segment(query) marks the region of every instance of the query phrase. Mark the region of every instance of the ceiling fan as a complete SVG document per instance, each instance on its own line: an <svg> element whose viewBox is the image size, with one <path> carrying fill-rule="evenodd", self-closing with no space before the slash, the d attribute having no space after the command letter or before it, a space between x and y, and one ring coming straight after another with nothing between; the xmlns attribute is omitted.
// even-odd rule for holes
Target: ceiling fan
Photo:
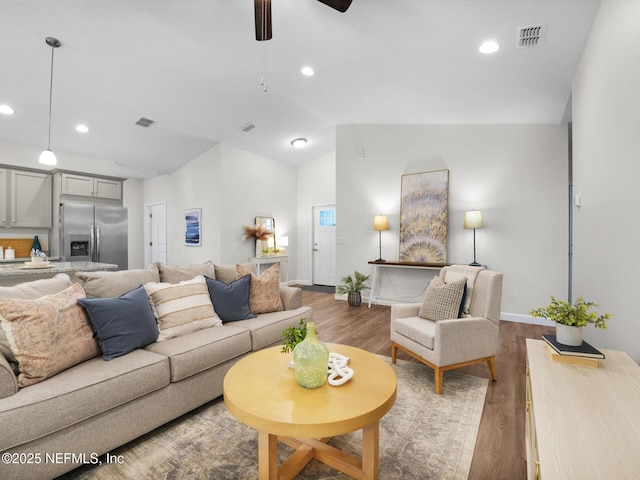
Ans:
<svg viewBox="0 0 640 480"><path fill-rule="evenodd" d="M255 14L255 24L256 40L259 41L271 40L272 36L271 0L254 0ZM352 2L352 0L317 0L320 2L340 12L344 13L348 9Z"/></svg>

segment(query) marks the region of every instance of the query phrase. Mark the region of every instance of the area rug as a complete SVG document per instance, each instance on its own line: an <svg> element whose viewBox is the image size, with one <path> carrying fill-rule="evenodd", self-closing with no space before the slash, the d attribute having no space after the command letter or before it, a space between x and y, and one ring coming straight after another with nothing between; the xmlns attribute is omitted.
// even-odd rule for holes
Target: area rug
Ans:
<svg viewBox="0 0 640 480"><path fill-rule="evenodd" d="M396 365L392 365L398 380L397 400L390 412L380 420L380 480L467 479L470 467L487 388L488 380L450 371L445 373L443 395L435 395L433 371L421 364L399 360ZM65 479L119 480L150 479L254 480L258 478L258 445L256 432L238 421L226 410L222 399L210 403L110 453L122 456L123 464L104 464L93 468L83 467L61 477ZM314 460L296 478L303 480L341 480L351 478ZM330 444L349 453L359 455L361 451L361 431L331 439ZM279 445L279 459L281 464L293 451L290 447Z"/></svg>

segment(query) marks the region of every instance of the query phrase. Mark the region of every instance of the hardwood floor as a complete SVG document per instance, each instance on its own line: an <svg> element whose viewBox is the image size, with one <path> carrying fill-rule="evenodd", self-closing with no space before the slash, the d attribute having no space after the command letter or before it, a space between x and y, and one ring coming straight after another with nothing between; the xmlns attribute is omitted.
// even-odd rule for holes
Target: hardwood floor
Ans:
<svg viewBox="0 0 640 480"><path fill-rule="evenodd" d="M525 398L526 338L538 338L543 333L553 333L553 328L503 321L500 325L500 342L496 358L497 382L490 381L486 397L469 478L473 480L513 480L526 479L525 436ZM374 353L391 356L389 324L390 307L376 305L369 309L366 304L351 308L346 301L335 300L332 294L303 291L303 304L314 307L314 317L321 341L351 345ZM487 364L476 364L456 370L468 374L491 379ZM400 351L399 359L414 360ZM444 382L445 391L447 374L445 371Z"/></svg>

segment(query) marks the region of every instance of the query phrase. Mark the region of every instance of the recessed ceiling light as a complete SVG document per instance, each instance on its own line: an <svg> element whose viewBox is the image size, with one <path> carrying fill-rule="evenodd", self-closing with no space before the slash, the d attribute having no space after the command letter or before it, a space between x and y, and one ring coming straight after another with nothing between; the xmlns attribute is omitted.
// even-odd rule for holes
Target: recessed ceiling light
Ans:
<svg viewBox="0 0 640 480"><path fill-rule="evenodd" d="M310 67L308 66L306 66L301 69L301 73L306 76L312 76L315 74L314 70Z"/></svg>
<svg viewBox="0 0 640 480"><path fill-rule="evenodd" d="M6 105L0 105L0 113L1 113L5 115L13 115L14 113L14 111L10 106Z"/></svg>
<svg viewBox="0 0 640 480"><path fill-rule="evenodd" d="M492 54L498 51L500 47L495 41L489 40L490 41L486 41L480 45L479 50L481 53L486 54Z"/></svg>
<svg viewBox="0 0 640 480"><path fill-rule="evenodd" d="M301 149L305 147L307 143L307 139L305 138L297 138L293 140L292 139L291 144L292 146L297 149Z"/></svg>
<svg viewBox="0 0 640 480"><path fill-rule="evenodd" d="M80 133L86 133L90 130L89 129L86 125L82 124L80 124L75 127L76 131Z"/></svg>

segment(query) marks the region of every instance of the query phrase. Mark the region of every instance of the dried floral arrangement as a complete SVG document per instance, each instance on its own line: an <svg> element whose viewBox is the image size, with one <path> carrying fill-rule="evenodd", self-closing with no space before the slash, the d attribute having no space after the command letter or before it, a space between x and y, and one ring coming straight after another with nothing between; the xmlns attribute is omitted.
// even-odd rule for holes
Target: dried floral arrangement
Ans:
<svg viewBox="0 0 640 480"><path fill-rule="evenodd" d="M248 226L244 225L245 233L245 239L252 238L258 240L265 241L269 239L273 235L273 231L268 229L265 225L260 225Z"/></svg>

